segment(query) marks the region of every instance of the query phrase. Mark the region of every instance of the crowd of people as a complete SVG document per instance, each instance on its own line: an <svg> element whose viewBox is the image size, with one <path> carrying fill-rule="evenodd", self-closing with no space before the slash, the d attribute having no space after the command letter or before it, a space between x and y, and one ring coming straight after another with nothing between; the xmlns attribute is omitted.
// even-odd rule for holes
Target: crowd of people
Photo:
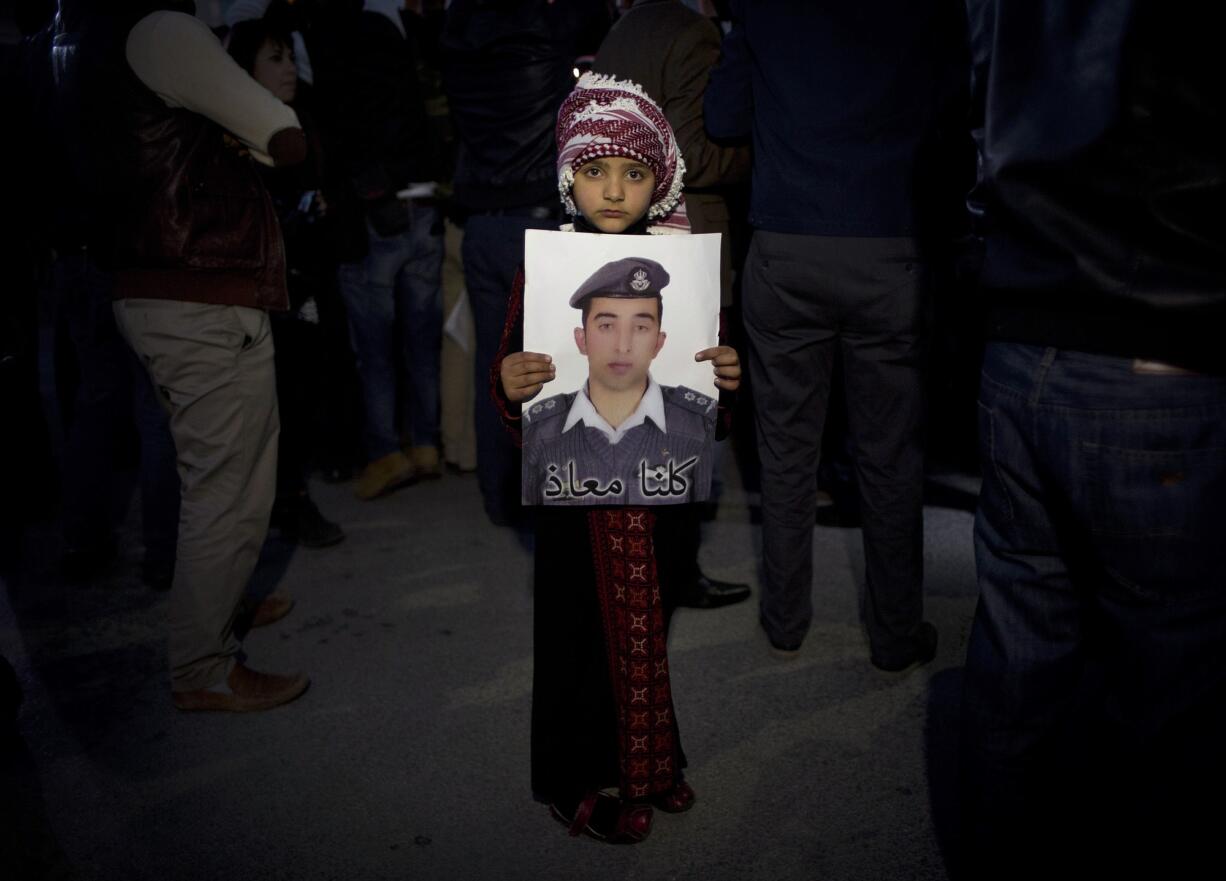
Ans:
<svg viewBox="0 0 1226 881"><path fill-rule="evenodd" d="M207 24L184 2L61 3L23 6L26 37L5 62L24 143L5 145L26 228L5 246L17 284L4 309L6 409L15 416L9 461L35 461L56 435L65 578L95 579L117 555L114 481L124 458L139 462L145 583L169 593L170 694L180 710L262 711L299 698L307 675L260 672L241 661L236 623L260 627L288 614L294 600L278 591L254 603L245 593L270 525L285 538L322 549L346 539L308 493L313 472L370 501L445 472L474 473L489 523L534 534L535 644L531 790L572 833L629 844L648 837L653 810L684 812L694 804L671 695L666 639L673 609L742 603L752 591L698 569L703 506L537 509L520 504L521 408L554 378L549 354L521 351L525 231L628 235L721 232L721 344L696 353L716 377L722 435L732 428L761 499L760 626L777 657L796 658L811 624L820 463L840 461L863 538L868 662L895 675L932 661L939 636L923 612L925 437L977 430L982 479L974 536L980 597L966 657L961 744L969 878L1028 877L1061 853L1070 870L1128 870L1200 852L1221 812L1196 811L1193 792L1226 780L1219 742L1226 731L1226 568L1214 545L1226 521L1226 277L1221 230L1226 154L1209 32L1189 33L1157 2L1049 4L1020 0L830 2L607 0L238 0ZM590 299L638 302L659 331L661 285L646 265L641 286L576 291L586 330ZM641 387L613 426L599 413L586 422L616 444L638 411ZM56 368L56 413L44 420L37 387L39 360ZM18 535L30 486L14 478L5 532ZM37 301L55 339L39 353ZM578 397L619 393L591 382Z"/></svg>

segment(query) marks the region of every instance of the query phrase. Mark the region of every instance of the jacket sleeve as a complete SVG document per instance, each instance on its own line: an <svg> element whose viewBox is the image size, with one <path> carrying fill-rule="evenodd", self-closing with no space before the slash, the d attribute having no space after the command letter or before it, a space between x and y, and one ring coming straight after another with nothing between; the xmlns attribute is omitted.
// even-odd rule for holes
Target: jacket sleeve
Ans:
<svg viewBox="0 0 1226 881"><path fill-rule="evenodd" d="M517 271L508 302L506 318L498 351L491 366L488 381L489 392L508 432L512 434L518 445L522 445L520 404L509 402L502 385L500 375L502 362L509 353L522 351L523 329L523 296L525 277L522 265Z"/></svg>
<svg viewBox="0 0 1226 881"><path fill-rule="evenodd" d="M296 132L301 138L301 125L293 110L274 96L239 67L204 23L189 14L158 10L142 18L130 31L125 46L126 58L135 75L170 107L184 109L200 114L220 125L251 150L253 157L265 165L274 165L269 147L274 138L286 139L282 132Z"/></svg>
<svg viewBox="0 0 1226 881"><path fill-rule="evenodd" d="M732 29L723 40L720 61L712 72L704 97L704 115L707 133L714 138L732 140L749 138L752 133L753 105L750 52L740 14L741 4L733 4L733 20Z"/></svg>
<svg viewBox="0 0 1226 881"><path fill-rule="evenodd" d="M665 65L665 74L670 84L662 91L668 96L662 109L674 131L686 165L685 186L689 189L733 184L747 179L750 166L750 154L747 147L727 147L718 145L709 140L704 123L704 97L712 71L720 56L720 33L708 20L702 19L685 29L673 46Z"/></svg>
<svg viewBox="0 0 1226 881"><path fill-rule="evenodd" d="M716 441L725 440L731 433L735 406L737 398L736 392L720 389L719 394L714 437ZM720 345L728 345L727 338L726 310L721 309L719 315L719 325L718 340ZM742 381L744 381L744 365L742 365Z"/></svg>

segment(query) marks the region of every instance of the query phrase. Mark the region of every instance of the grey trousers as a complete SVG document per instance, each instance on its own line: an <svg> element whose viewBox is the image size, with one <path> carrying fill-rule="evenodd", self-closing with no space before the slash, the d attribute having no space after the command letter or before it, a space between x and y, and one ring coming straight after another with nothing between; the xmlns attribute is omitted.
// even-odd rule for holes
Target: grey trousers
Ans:
<svg viewBox="0 0 1226 881"><path fill-rule="evenodd" d="M236 614L265 537L276 487L276 456L279 427L273 362L274 350L267 313L257 309L149 299L126 299L113 304L118 328L144 364L170 418L181 485L181 503L175 573L170 599L169 660L174 691L186 691L213 686L227 677L240 647L232 629Z"/></svg>
<svg viewBox="0 0 1226 881"><path fill-rule="evenodd" d="M836 349L843 359L850 436L860 494L867 584L864 617L873 656L904 651L922 616L923 376L928 319L923 269L914 240L901 238L844 238L795 235L755 231L746 264L742 313L750 342L749 361L762 472L764 582L760 600L762 626L775 641L792 642L802 640L812 620L812 536L816 506L816 474Z"/></svg>

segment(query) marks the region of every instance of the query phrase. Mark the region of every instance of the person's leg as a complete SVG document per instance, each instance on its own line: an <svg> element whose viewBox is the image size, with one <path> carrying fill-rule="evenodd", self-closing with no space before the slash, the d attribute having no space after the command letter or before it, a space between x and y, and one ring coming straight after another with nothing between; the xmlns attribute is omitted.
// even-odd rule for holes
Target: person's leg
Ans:
<svg viewBox="0 0 1226 881"><path fill-rule="evenodd" d="M525 230L535 228L551 228L549 218L474 216L467 220L462 248L466 283L473 315L476 342L474 359L475 417L478 457L478 479L487 515L496 523L509 523L517 519L520 494L519 452L506 430L488 391L490 370L498 350L506 317L507 304L516 272L523 262Z"/></svg>
<svg viewBox="0 0 1226 881"><path fill-rule="evenodd" d="M148 586L158 590L169 590L173 581L180 509L180 480L177 472L174 441L170 431L168 414L159 400L150 378L137 357L133 354L130 358L135 389L134 408L140 443L139 478L144 549L142 576Z"/></svg>
<svg viewBox="0 0 1226 881"><path fill-rule="evenodd" d="M1042 804L1043 779L1037 772L1050 753L1057 726L1070 710L1084 665L1083 636L1087 604L1071 578L1052 511L1063 502L1043 478L1043 450L1036 448L1027 399L1041 383L1041 349L1019 348L1020 356L1004 362L989 356L985 364L979 404L983 480L974 534L979 599L969 641L962 701L962 738L963 818L967 833L968 877L980 877L979 871L1024 863L1028 846L1039 846L1036 807Z"/></svg>
<svg viewBox="0 0 1226 881"><path fill-rule="evenodd" d="M399 449L399 438L396 430L397 356L395 345L395 282L408 250L406 240L401 236L382 237L371 231L369 235L370 251L362 263L348 263L340 265L338 279L349 322L353 349L363 393L365 422L364 441L368 459L374 461Z"/></svg>
<svg viewBox="0 0 1226 881"><path fill-rule="evenodd" d="M395 315L395 284L400 268L408 258L408 239L402 234L384 237L369 229L369 253L361 263L342 264L338 271L338 282L346 307L356 365L362 388L364 408L364 444L368 463L359 478L355 492L359 498L373 499L412 480L412 466L401 451L396 419L398 380Z"/></svg>
<svg viewBox="0 0 1226 881"><path fill-rule="evenodd" d="M1030 412L1043 454L1043 478L1061 488L1068 501L1060 536L1073 579L1089 602L1085 643L1087 655L1105 669L1094 704L1103 723L1089 749L1094 762L1094 814L1103 820L1086 843L1087 864L1145 876L1194 874L1212 854L1223 812L1205 811L1203 796L1226 785L1226 672L1220 657L1226 642L1226 560L1220 547L1226 515L1226 377L1189 374L1146 362L1060 350L1055 354ZM1131 842L1128 851L1112 850L1121 839ZM1119 862L1102 861L1104 851Z"/></svg>
<svg viewBox="0 0 1226 881"><path fill-rule="evenodd" d="M445 226L445 254L442 271L442 284L445 327L450 327L452 313L459 308L461 319L454 322L456 339L450 330L444 334L441 346L440 371L440 427L444 456L448 465L462 471L475 471L477 454L474 421L474 398L473 351L475 343L472 326L471 308L466 294L461 251L464 231L448 221Z"/></svg>
<svg viewBox="0 0 1226 881"><path fill-rule="evenodd" d="M147 369L169 413L183 488L175 574L171 597L169 649L173 691L189 692L216 686L228 679L240 647L232 629L236 613L263 542L275 491L278 422L273 365L273 348L267 313L247 308L152 300L121 300L114 305L118 324Z"/></svg>
<svg viewBox="0 0 1226 881"><path fill-rule="evenodd" d="M407 233L411 243L408 258L402 265L396 279L397 319L400 326L404 368L407 373L402 390L404 403L402 424L406 426L415 472L418 477L435 476L439 473L438 446L439 441L440 359L442 332L442 302L441 273L444 245L437 209L430 205L413 205L412 224Z"/></svg>
<svg viewBox="0 0 1226 881"><path fill-rule="evenodd" d="M923 622L923 532L922 513L923 471L924 365L928 319L922 264L912 239L841 239L841 272L830 282L837 287L845 321L840 338L849 429L859 491L866 569L865 619L874 663L888 670L931 659L935 646L935 631Z"/></svg>
<svg viewBox="0 0 1226 881"><path fill-rule="evenodd" d="M816 504L816 472L833 356L835 317L828 311L823 269L825 249L818 237L775 234L755 232L746 264L743 311L746 330L750 343L748 365L752 379L761 468L764 582L760 601L761 622L773 644L784 649L798 649L812 618L812 534Z"/></svg>
<svg viewBox="0 0 1226 881"><path fill-rule="evenodd" d="M1155 866L1170 866L1216 838L1202 808L1204 792L1218 792L1226 772L1220 744L1226 736L1226 675L1219 659L1226 635L1226 563L1219 546L1226 505L1226 378L1144 372L1129 360L997 342L986 349L979 408L984 480L975 532L980 598L970 639L964 686L962 747L968 851L976 868L992 868L992 877L1025 877L1052 860L1113 875L1120 869L1148 876ZM1101 723L1093 738L1069 725L1075 711Z"/></svg>
<svg viewBox="0 0 1226 881"><path fill-rule="evenodd" d="M85 252L58 258L54 267L55 284L59 290L62 313L78 368L76 390L65 429L65 442L62 465L65 540L69 550L64 561L69 574L88 576L115 553L113 532L117 514L115 480L122 448L130 433L132 387L128 352L115 326L111 307L113 278L97 267Z"/></svg>

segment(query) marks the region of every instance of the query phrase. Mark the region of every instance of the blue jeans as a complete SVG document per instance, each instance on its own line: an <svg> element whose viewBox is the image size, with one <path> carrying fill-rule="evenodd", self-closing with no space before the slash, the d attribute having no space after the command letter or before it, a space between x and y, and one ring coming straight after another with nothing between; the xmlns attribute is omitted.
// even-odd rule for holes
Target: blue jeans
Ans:
<svg viewBox="0 0 1226 881"><path fill-rule="evenodd" d="M517 449L506 430L488 392L490 370L499 347L514 278L524 259L524 232L530 229L557 229L557 222L552 217L472 215L466 222L462 251L466 286L473 315L475 336L474 387L479 484L487 513L497 522L512 519L520 498L520 469Z"/></svg>
<svg viewBox="0 0 1226 881"><path fill-rule="evenodd" d="M1154 859L1167 859L1200 820L1189 794L1222 782L1226 765L1226 659L1226 378L1173 373L1129 359L995 342L986 351L979 405L983 489L974 531L980 597L970 638L963 698L964 809L972 859L992 863L973 867L967 877L1001 877L1002 866L1019 876L1046 865L1057 852L1078 854L1098 874L1112 857L1133 868L1151 843Z"/></svg>
<svg viewBox="0 0 1226 881"><path fill-rule="evenodd" d="M442 320L441 266L444 248L441 229L435 234L437 209L429 205L413 204L409 229L387 238L369 229L369 253L362 262L341 264L338 275L340 291L346 305L354 354L363 392L365 413L364 438L368 459L378 459L400 449L402 424L414 446L434 446L438 444L440 363Z"/></svg>

